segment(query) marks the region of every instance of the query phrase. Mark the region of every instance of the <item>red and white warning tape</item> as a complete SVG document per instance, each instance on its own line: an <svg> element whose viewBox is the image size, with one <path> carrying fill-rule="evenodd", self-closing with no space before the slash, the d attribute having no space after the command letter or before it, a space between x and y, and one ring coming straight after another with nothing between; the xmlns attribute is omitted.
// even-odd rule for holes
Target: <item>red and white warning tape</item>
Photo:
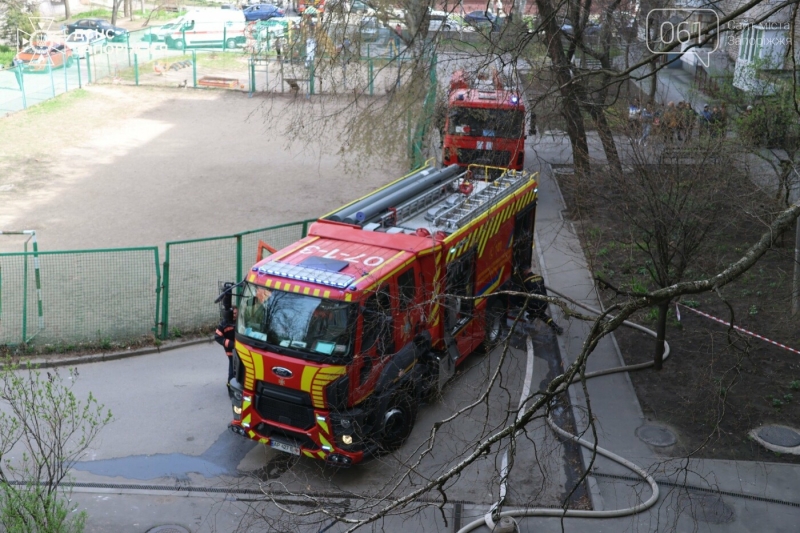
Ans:
<svg viewBox="0 0 800 533"><path fill-rule="evenodd" d="M731 326L736 330L754 337L777 346L794 353L800 354L800 351L777 342L745 329L735 325ZM700 315L730 327L731 324L721 319L682 304L676 302L676 313L679 322L680 320L680 314L678 306L684 307Z"/></svg>

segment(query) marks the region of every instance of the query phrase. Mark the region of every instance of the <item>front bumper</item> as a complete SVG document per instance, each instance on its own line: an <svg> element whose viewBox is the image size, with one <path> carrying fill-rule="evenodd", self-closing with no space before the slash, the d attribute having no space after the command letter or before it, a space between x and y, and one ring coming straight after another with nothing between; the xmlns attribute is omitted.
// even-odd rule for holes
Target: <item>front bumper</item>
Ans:
<svg viewBox="0 0 800 533"><path fill-rule="evenodd" d="M351 422L349 428L353 429L349 433L341 426L342 415L337 414L332 417L328 411L313 409L313 421L309 427L303 428L296 427L263 417L256 408L256 395L248 391L243 391L234 378L230 383L234 392L232 401L233 419L229 425L229 429L238 435L254 440L283 452L325 461L336 466L350 466L360 462L372 451L363 438L356 435L357 424ZM344 444L347 439L351 444Z"/></svg>

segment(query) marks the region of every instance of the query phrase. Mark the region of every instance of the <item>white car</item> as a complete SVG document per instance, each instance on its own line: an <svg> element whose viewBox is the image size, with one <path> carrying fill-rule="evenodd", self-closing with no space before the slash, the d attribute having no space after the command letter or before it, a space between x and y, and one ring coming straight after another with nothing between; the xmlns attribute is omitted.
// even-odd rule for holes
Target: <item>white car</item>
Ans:
<svg viewBox="0 0 800 533"><path fill-rule="evenodd" d="M105 36L96 30L81 30L79 29L68 35L65 42L66 46L73 51L73 55L84 59L89 51L93 55L101 52L106 44L107 40Z"/></svg>
<svg viewBox="0 0 800 533"><path fill-rule="evenodd" d="M431 10L429 16L429 32L442 31L448 31L450 30L457 31L461 29L461 24L451 16L448 12Z"/></svg>

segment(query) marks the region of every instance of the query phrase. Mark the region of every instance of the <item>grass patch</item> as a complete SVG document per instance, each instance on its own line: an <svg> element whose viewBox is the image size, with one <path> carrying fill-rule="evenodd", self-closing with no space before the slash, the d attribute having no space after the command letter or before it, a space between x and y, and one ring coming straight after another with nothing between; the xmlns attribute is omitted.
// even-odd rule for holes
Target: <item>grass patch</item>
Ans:
<svg viewBox="0 0 800 533"><path fill-rule="evenodd" d="M7 45L0 45L0 66L10 66L15 55L15 50Z"/></svg>
<svg viewBox="0 0 800 533"><path fill-rule="evenodd" d="M26 111L28 114L33 116L47 114L56 112L69 106L74 102L88 97L89 95L84 89L76 89L56 96L55 98L49 99L37 105L29 107Z"/></svg>

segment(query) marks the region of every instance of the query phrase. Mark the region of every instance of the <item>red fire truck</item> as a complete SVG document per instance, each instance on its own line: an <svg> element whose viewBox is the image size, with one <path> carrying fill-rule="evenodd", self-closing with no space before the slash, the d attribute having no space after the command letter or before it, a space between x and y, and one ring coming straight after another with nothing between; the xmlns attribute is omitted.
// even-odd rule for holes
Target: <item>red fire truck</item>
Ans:
<svg viewBox="0 0 800 533"><path fill-rule="evenodd" d="M470 74L463 70L458 70L451 77L448 99L443 144L443 161L445 165L456 164L463 166L473 164L490 165L523 171L525 144L525 108L519 92L505 87L496 71L490 75Z"/></svg>
<svg viewBox="0 0 800 533"><path fill-rule="evenodd" d="M440 169L428 167L412 173L317 220L305 238L257 263L233 291L239 303L235 348L235 377L229 382L234 393L232 431L288 453L320 459L339 466L350 466L370 455L398 448L411 432L421 400L443 387L466 356L481 346L496 343L503 332L506 300L495 293L508 282L515 267L531 264L537 185L531 174L501 168L489 181L486 168L450 166Z"/></svg>

